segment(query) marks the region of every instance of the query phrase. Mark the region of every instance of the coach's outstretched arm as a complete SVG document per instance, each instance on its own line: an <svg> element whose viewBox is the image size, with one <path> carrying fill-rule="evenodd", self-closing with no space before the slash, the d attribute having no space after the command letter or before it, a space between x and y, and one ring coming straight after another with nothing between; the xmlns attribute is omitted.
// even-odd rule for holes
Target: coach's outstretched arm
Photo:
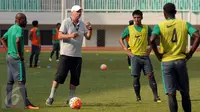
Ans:
<svg viewBox="0 0 200 112"><path fill-rule="evenodd" d="M92 29L88 29L88 32L84 34L85 38L88 40L92 39L91 38L92 33Z"/></svg>
<svg viewBox="0 0 200 112"><path fill-rule="evenodd" d="M196 50L198 47L200 43L200 38L199 31L197 31L192 35L192 39L193 37L195 39L193 43L192 47L188 53L186 55L186 61L190 59L191 58L193 54Z"/></svg>
<svg viewBox="0 0 200 112"><path fill-rule="evenodd" d="M92 35L92 26L90 22L86 22L85 25L86 29L87 27L88 32L84 34L85 38L88 40L90 40Z"/></svg>
<svg viewBox="0 0 200 112"><path fill-rule="evenodd" d="M163 55L158 52L158 49L155 41L157 36L158 35L152 34L150 41L151 45L152 48L155 54L159 60L160 62L161 60Z"/></svg>

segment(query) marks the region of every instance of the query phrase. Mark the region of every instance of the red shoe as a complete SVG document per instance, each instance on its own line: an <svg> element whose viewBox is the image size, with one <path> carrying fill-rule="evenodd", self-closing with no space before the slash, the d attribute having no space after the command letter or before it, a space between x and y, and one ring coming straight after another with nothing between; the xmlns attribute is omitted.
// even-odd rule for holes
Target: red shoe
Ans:
<svg viewBox="0 0 200 112"><path fill-rule="evenodd" d="M27 108L25 109L37 110L39 109L39 107L31 105L29 105L25 107Z"/></svg>

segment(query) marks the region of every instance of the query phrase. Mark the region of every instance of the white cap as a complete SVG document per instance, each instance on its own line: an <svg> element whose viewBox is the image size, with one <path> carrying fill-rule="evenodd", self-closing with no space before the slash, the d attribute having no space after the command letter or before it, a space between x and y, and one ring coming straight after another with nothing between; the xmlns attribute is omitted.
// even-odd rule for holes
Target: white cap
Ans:
<svg viewBox="0 0 200 112"><path fill-rule="evenodd" d="M71 12L75 11L79 11L81 9L82 11L82 9L79 5L75 5L71 8Z"/></svg>

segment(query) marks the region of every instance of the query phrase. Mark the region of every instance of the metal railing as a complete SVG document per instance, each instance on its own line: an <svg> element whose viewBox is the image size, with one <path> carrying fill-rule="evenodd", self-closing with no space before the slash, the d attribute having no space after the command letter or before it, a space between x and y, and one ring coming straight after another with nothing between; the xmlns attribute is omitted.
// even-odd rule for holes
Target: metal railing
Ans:
<svg viewBox="0 0 200 112"><path fill-rule="evenodd" d="M123 11L131 11L137 9L139 9L145 11L162 11L162 7L163 7L165 3L170 2L175 3L177 10L186 11L192 10L194 12L200 12L200 0L84 0L84 5L85 11L91 11L95 12L102 11L110 11L114 12ZM3 12L60 12L61 10L61 0L0 0L0 11ZM66 0L66 9L70 9L73 5L77 4L80 5L82 4L82 0Z"/></svg>

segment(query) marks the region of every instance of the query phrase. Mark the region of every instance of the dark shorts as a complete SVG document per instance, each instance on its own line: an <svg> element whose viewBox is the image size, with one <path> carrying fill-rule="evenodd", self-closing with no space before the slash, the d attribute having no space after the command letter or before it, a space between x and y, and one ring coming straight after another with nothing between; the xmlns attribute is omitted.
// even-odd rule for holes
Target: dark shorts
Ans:
<svg viewBox="0 0 200 112"><path fill-rule="evenodd" d="M163 81L164 85L164 89L166 94L171 93L173 93L177 91L175 90L179 90L183 92L187 92L188 94L189 90L189 80L187 70L186 64L185 60L174 60L176 61L162 62L161 66L162 70Z"/></svg>
<svg viewBox="0 0 200 112"><path fill-rule="evenodd" d="M9 55L6 57L7 68L8 76L8 82L26 82L26 74L24 62L18 59L15 59Z"/></svg>
<svg viewBox="0 0 200 112"><path fill-rule="evenodd" d="M55 81L60 84L63 84L64 83L69 71L70 71L71 76L70 83L71 84L75 86L78 86L80 82L80 78L82 63L82 58L80 57L73 57L61 55L60 58L57 71L55 78Z"/></svg>
<svg viewBox="0 0 200 112"><path fill-rule="evenodd" d="M131 59L131 67L132 65L131 74L134 76L140 76L141 72L142 69L144 74L145 75L150 74L148 75L153 75L153 69L149 56L134 56L130 57Z"/></svg>
<svg viewBox="0 0 200 112"><path fill-rule="evenodd" d="M53 46L53 50L55 51L59 51L60 49L60 44L58 43L54 43Z"/></svg>
<svg viewBox="0 0 200 112"><path fill-rule="evenodd" d="M39 54L40 52L40 47L35 45L32 45L32 49L31 52L34 53Z"/></svg>

